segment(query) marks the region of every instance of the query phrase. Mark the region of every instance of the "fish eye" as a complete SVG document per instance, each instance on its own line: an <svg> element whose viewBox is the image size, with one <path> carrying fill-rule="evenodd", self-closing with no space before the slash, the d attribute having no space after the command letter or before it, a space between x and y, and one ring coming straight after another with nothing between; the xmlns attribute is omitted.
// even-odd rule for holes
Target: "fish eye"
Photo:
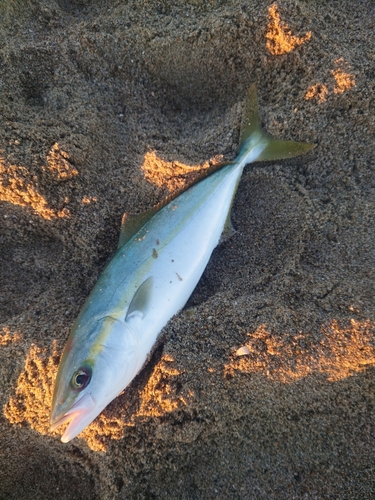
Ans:
<svg viewBox="0 0 375 500"><path fill-rule="evenodd" d="M72 388L79 391L84 389L89 383L91 379L91 369L87 367L82 367L77 370L73 375L71 381Z"/></svg>

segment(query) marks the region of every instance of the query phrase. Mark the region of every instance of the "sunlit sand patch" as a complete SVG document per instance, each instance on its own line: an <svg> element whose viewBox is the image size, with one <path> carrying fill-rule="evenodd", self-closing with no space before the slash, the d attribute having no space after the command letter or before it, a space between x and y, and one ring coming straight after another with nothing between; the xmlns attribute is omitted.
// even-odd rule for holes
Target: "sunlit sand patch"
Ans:
<svg viewBox="0 0 375 500"><path fill-rule="evenodd" d="M339 66L337 69L331 71L336 83L334 90L334 94L339 94L344 92L355 86L355 78L353 74L347 72L350 68L349 64L345 62L343 58L340 58L335 61L335 64Z"/></svg>
<svg viewBox="0 0 375 500"><path fill-rule="evenodd" d="M174 359L166 353L155 367L152 375L140 395L141 403L137 416L150 417L158 417L171 412L182 406L187 404L186 400L181 396L177 396L173 384L173 378L181 374L173 365Z"/></svg>
<svg viewBox="0 0 375 500"><path fill-rule="evenodd" d="M57 354L55 344L52 357L47 357L45 351L33 345L30 350L25 362L24 370L20 375L17 382L17 387L15 391L15 396L12 396L4 408L4 415L12 424L20 424L26 420L32 428L43 434L48 433L49 427L49 410L52 399L52 380L55 377L57 369L56 358Z"/></svg>
<svg viewBox="0 0 375 500"><path fill-rule="evenodd" d="M34 184L35 182L26 168L22 166L17 166L11 165L6 168L4 158L0 157L0 201L4 201L12 204L31 208L46 220L50 220L57 217L68 217L70 212L66 209L59 211L55 211L49 208L46 200L38 191Z"/></svg>
<svg viewBox="0 0 375 500"><path fill-rule="evenodd" d="M203 171L220 163L222 158L221 156L217 156L199 165L186 165L177 161L168 162L158 157L154 151L146 153L142 167L141 167L147 180L159 187L167 188L170 192L180 189L189 184Z"/></svg>
<svg viewBox="0 0 375 500"><path fill-rule="evenodd" d="M21 336L19 333L15 332L16 333L11 333L10 328L6 327L8 326L3 326L5 327L1 329L0 338L0 346L5 347L6 347L10 344L16 344L21 340Z"/></svg>
<svg viewBox="0 0 375 500"><path fill-rule="evenodd" d="M306 100L316 99L320 103L325 102L333 87L333 94L341 94L355 86L355 79L354 75L348 72L350 69L350 65L341 58L340 58L335 61L336 69L329 71L334 78L334 84L326 83L328 84L318 83L311 86L307 91L305 95ZM328 89L329 86L330 91Z"/></svg>
<svg viewBox="0 0 375 500"><path fill-rule="evenodd" d="M266 46L269 52L273 55L282 55L290 52L307 41L311 39L312 33L308 32L303 36L299 37L293 35L288 26L282 21L279 13L277 4L275 3L269 7L269 17L268 30L266 34Z"/></svg>
<svg viewBox="0 0 375 500"><path fill-rule="evenodd" d="M368 321L355 321L353 318L347 327L340 327L337 321L322 327L322 339L320 343L312 345L303 334L296 335L292 341L282 336L272 334L265 325L260 325L253 334L248 334L252 338L246 345L239 348L228 364L224 366L224 374L233 376L236 372L249 373L262 373L268 378L288 383L298 380L314 373L323 373L329 381L337 381L363 371L370 365L375 364L375 345L374 341L375 323Z"/></svg>
<svg viewBox="0 0 375 500"><path fill-rule="evenodd" d="M93 197L83 196L82 200L81 201L82 205L85 205L97 202L97 197L91 196Z"/></svg>
<svg viewBox="0 0 375 500"><path fill-rule="evenodd" d="M305 99L308 100L315 99L319 102L321 103L326 101L327 99L328 93L328 89L326 85L317 83L309 88L305 95Z"/></svg>
<svg viewBox="0 0 375 500"><path fill-rule="evenodd" d="M27 422L31 428L44 435L49 434L61 436L68 423L51 433L49 423L51 408L54 382L56 377L59 359L56 343L54 342L52 356L47 350L32 346L25 361L24 369L18 379L15 395L10 398L4 409L4 416L13 424L21 424ZM106 451L110 440L118 440L124 437L125 428L135 425L135 420L139 417L161 416L172 411L186 403L182 397L176 395L171 382L175 376L179 375L179 371L173 367L173 359L166 354L155 367L153 373L140 395L140 409L128 419L123 414L111 415L107 408L78 436L86 441L89 447L95 451Z"/></svg>
<svg viewBox="0 0 375 500"><path fill-rule="evenodd" d="M69 154L61 149L58 143L55 143L52 147L47 157L47 165L44 169L55 176L56 180L61 181L65 181L70 179L78 175L78 170L71 164Z"/></svg>

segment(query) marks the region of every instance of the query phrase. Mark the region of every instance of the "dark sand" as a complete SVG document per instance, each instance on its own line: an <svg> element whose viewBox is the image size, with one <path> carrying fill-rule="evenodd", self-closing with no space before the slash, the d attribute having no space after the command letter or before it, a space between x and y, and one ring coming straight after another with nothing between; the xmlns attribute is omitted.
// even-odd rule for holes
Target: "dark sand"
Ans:
<svg viewBox="0 0 375 500"><path fill-rule="evenodd" d="M0 2L0 254L1 260L0 289L0 499L8 499L316 499L375 499L375 316L374 312L375 250L375 118L375 4L371 1L311 1L283 0L277 3L238 0L133 0L6 0ZM261 119L266 129L275 136L318 143L316 150L293 161L251 165L244 173L233 207L234 236L217 247L202 278L186 307L162 330L161 343L146 368L81 436L65 446L48 430L51 390L60 353L74 319L101 271L116 248L122 212L142 210L165 198L169 191L146 180L142 166L175 166L180 182L183 165L200 165L219 155L231 160L236 155L244 97L252 80L258 84ZM249 355L236 358L236 350L247 344Z"/></svg>

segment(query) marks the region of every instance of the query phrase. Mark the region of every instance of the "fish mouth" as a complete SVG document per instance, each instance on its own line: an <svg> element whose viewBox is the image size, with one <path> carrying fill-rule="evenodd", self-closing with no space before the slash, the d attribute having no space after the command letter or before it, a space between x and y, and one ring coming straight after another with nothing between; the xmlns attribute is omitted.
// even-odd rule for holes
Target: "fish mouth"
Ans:
<svg viewBox="0 0 375 500"><path fill-rule="evenodd" d="M66 443L78 435L96 416L95 413L92 417L93 411L96 407L96 403L91 394L86 394L81 398L65 413L60 417L55 420L51 420L50 431L54 431L64 423L70 421L69 425L61 438L62 443Z"/></svg>

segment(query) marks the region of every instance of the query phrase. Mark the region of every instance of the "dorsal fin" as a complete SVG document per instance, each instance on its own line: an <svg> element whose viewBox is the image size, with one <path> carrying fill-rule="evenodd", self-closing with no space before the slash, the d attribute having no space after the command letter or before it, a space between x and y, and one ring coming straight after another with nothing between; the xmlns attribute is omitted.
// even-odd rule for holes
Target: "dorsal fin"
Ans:
<svg viewBox="0 0 375 500"><path fill-rule="evenodd" d="M149 309L152 296L152 289L154 280L155 279L151 276L142 283L136 291L130 303L128 310L126 314L125 321L127 320L132 313L138 313L142 318L145 317Z"/></svg>
<svg viewBox="0 0 375 500"><path fill-rule="evenodd" d="M122 222L119 239L118 248L122 247L126 243L131 240L131 239L145 224L159 209L155 207L139 214L135 213L124 213L122 218Z"/></svg>

